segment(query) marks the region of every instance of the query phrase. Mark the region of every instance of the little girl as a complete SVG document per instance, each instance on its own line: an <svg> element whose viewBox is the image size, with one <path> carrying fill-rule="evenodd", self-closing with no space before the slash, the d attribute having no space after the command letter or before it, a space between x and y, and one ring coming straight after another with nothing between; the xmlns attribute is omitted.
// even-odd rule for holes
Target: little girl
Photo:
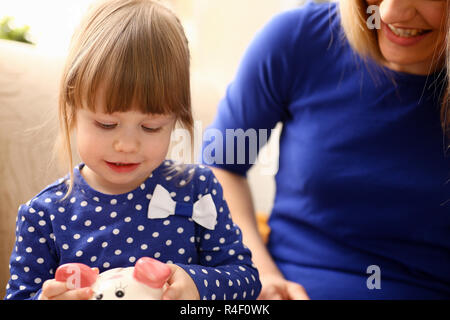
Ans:
<svg viewBox="0 0 450 320"><path fill-rule="evenodd" d="M260 290L258 273L251 261L251 253L243 244L240 230L232 221L219 184L210 170L202 166L180 165L166 159L172 129L178 121L192 133L193 122L191 113L188 45L180 22L170 11L158 3L150 0L110 0L100 2L92 7L74 35L62 79L59 108L62 138L70 174L47 187L19 209L16 232L16 241L10 261L10 278L5 299L89 299L93 293L91 289L68 289L65 283L54 280L56 268L62 264L74 262L83 263L102 272L112 268L133 266L140 257L152 257L168 264L172 272L162 299L256 299ZM73 169L71 141L72 132L76 138L76 147L83 162Z"/></svg>

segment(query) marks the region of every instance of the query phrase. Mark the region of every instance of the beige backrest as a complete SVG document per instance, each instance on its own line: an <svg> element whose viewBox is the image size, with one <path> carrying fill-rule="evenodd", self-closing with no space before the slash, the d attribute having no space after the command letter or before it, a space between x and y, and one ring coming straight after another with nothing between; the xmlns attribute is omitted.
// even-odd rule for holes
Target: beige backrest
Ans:
<svg viewBox="0 0 450 320"><path fill-rule="evenodd" d="M5 40L0 40L0 297L3 298L7 281L9 277L9 259L14 242L15 222L19 205L27 201L44 187L62 175L51 162L51 155L53 144L57 129L56 122L57 93L60 71L62 67L62 59L48 56L40 53L32 46Z"/></svg>

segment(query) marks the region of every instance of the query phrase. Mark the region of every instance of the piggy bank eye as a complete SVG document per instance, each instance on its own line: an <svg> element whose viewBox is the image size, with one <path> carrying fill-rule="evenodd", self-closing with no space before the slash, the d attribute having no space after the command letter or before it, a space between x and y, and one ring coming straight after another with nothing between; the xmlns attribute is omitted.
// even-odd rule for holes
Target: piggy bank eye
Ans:
<svg viewBox="0 0 450 320"><path fill-rule="evenodd" d="M101 294L98 294L95 296L96 300L100 300L103 299L103 294L99 293Z"/></svg>
<svg viewBox="0 0 450 320"><path fill-rule="evenodd" d="M124 297L125 293L122 289L117 289L119 290L116 290L115 294L117 298L121 298Z"/></svg>

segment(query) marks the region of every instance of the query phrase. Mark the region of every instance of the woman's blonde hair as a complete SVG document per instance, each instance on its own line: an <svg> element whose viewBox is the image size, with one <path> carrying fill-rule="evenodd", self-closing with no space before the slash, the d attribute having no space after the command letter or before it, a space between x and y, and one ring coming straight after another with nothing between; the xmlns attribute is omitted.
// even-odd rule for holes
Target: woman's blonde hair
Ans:
<svg viewBox="0 0 450 320"><path fill-rule="evenodd" d="M182 26L178 18L167 8L158 2L150 0L104 0L97 2L90 8L73 36L61 81L59 102L60 138L59 148L70 171L70 182L66 198L73 189L73 162L71 144L71 133L76 123L76 112L80 107L95 111L95 100L100 87L104 93L105 109L107 113L130 111L132 103L138 105L141 112L148 114L174 114L181 125L193 133L193 121L191 109L190 82L189 68L190 64L190 57L187 40Z"/></svg>
<svg viewBox="0 0 450 320"><path fill-rule="evenodd" d="M355 51L364 59L370 58L381 64L381 63L385 61L378 44L376 29L372 30L368 28L367 23L368 16L367 11L368 6L365 0L339 0L339 10L341 25L343 29L346 39Z"/></svg>
<svg viewBox="0 0 450 320"><path fill-rule="evenodd" d="M386 61L382 54L378 44L377 29L370 29L367 24L370 15L367 13L368 5L366 0L339 0L339 11L341 24L346 39L354 50L357 53L364 59L370 58L380 64ZM437 56L439 57L443 53L439 52Z"/></svg>
<svg viewBox="0 0 450 320"><path fill-rule="evenodd" d="M369 16L367 13L368 3L364 0L339 0L339 11L341 22L345 37L355 52L359 54L364 60L371 59L381 65L385 61L378 44L377 34L376 29L370 30L367 25L367 20ZM450 90L450 86L448 86L443 101L441 111L441 122L445 134L449 134L450 116L446 114L449 104ZM447 48L446 53L438 52L436 56L440 58L442 54L446 54L447 74L448 76L450 69L450 30L447 38ZM447 30L450 29L450 7L447 10Z"/></svg>
<svg viewBox="0 0 450 320"><path fill-rule="evenodd" d="M448 138L450 135L450 116L448 113L450 106L450 12L448 14L447 23L449 27L448 30L446 42L447 42L446 51L446 62L447 82L447 86L442 105L441 112L441 121L442 127L444 131L445 138ZM446 142L445 147L446 151L450 148L450 144ZM449 3L449 11L450 11L450 1Z"/></svg>

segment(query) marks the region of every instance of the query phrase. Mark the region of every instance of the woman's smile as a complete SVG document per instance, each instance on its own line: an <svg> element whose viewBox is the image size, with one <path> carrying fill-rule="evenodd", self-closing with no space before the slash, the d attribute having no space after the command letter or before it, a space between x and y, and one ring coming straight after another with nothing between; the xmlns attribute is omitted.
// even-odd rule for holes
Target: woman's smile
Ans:
<svg viewBox="0 0 450 320"><path fill-rule="evenodd" d="M445 44L445 38L447 30L445 26L446 5L446 1L440 0L433 1L425 0L366 0L368 5L375 5L379 7L379 11L381 26L377 31L377 38L380 51L385 61L383 64L389 68L397 71L421 75L425 75L433 72L440 68L443 64L441 54Z"/></svg>
<svg viewBox="0 0 450 320"><path fill-rule="evenodd" d="M426 37L430 35L431 30L419 29L415 29L397 28L392 25L381 22L382 27L383 31L388 39L395 44L402 46L412 46L419 43Z"/></svg>

